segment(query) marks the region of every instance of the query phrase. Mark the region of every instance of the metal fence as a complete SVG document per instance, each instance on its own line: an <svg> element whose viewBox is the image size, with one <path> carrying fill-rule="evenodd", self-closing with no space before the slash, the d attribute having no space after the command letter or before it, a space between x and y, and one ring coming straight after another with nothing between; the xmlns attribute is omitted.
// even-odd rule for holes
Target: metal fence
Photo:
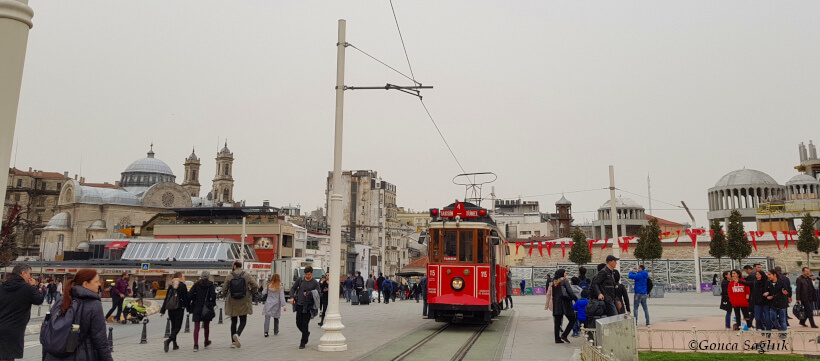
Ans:
<svg viewBox="0 0 820 361"><path fill-rule="evenodd" d="M581 349L581 359L584 361L619 361L613 354L607 355L604 354L600 346L595 346L593 340L589 340L588 342L584 342Z"/></svg>
<svg viewBox="0 0 820 361"><path fill-rule="evenodd" d="M677 351L700 352L756 353L789 354L811 354L820 355L820 332L814 331L751 331L713 330L698 330L694 327L690 330L660 330L649 328L637 330L637 342L639 350L660 351Z"/></svg>

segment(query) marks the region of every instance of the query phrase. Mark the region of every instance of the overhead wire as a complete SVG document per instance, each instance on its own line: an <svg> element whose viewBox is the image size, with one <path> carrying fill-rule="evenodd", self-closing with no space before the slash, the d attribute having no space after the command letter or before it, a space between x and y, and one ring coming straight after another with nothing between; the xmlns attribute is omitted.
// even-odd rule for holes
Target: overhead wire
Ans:
<svg viewBox="0 0 820 361"><path fill-rule="evenodd" d="M393 15L397 28L406 59L413 80L418 86L422 84L416 81L415 80L414 72L411 65L406 47L397 18L395 10L393 5L392 0L390 0L390 4Z"/></svg>
<svg viewBox="0 0 820 361"><path fill-rule="evenodd" d="M410 80L417 84L421 84L414 79L382 61L370 54L350 43L347 43L348 46L358 51L377 62L383 65L397 73Z"/></svg>

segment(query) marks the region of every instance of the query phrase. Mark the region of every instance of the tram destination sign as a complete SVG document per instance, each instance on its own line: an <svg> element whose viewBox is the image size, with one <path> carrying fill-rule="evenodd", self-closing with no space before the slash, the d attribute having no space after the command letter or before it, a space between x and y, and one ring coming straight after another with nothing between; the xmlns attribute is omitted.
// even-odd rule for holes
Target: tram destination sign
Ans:
<svg viewBox="0 0 820 361"><path fill-rule="evenodd" d="M452 218L458 216L462 218L476 218L480 216L483 210L486 216L486 210L472 209L466 209L463 203L456 203L454 209L443 209L439 212L441 217Z"/></svg>

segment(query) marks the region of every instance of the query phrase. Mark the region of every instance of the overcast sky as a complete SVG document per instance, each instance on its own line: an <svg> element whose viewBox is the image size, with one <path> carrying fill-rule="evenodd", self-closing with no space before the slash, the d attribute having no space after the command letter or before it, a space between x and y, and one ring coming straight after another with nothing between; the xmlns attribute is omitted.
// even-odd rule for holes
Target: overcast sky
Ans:
<svg viewBox="0 0 820 361"><path fill-rule="evenodd" d="M783 184L796 173L798 143L815 139L820 109L819 2L719 1L568 2L526 1L393 1L416 79L435 88L423 92L425 102L467 172L495 171L497 196L541 201L541 211L552 211L563 190L572 202L576 221L592 221L595 210L608 199L608 165L615 165L617 187L640 195L622 194L648 207L646 177L651 175L655 215L679 222L689 221L684 211L671 209L683 199L693 209L699 225L706 224L707 190L727 172L745 167L764 171ZM157 158L167 162L182 183L184 161L194 146L202 161L203 197L209 191L215 170L214 156L226 138L235 156L235 198L257 206L266 198L275 206L300 204L306 212L324 204L325 180L332 165L337 19L347 19L347 41L405 73L409 72L388 1L132 1L30 1L36 17L29 38L16 133L16 167L80 173L90 182L115 182L128 164L146 154L152 141ZM343 169L375 169L383 179L396 185L398 205L418 210L444 206L465 192L450 181L460 170L416 98L396 91L346 91ZM410 81L348 47L346 86L379 86Z"/></svg>

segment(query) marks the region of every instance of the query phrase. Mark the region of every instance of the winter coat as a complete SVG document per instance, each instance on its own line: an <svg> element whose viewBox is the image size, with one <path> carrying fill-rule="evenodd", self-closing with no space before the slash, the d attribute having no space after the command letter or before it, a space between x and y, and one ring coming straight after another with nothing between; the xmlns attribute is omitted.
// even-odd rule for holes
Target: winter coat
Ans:
<svg viewBox="0 0 820 361"><path fill-rule="evenodd" d="M381 286L381 289L384 291L389 292L387 293L392 292L393 288L392 283L390 280L385 280Z"/></svg>
<svg viewBox="0 0 820 361"><path fill-rule="evenodd" d="M761 280L756 280L752 283L745 282L741 280L740 283L744 284L750 288L750 293L749 302L750 306L764 306L768 305L768 301L763 295L766 291L766 284L767 280L765 278Z"/></svg>
<svg viewBox="0 0 820 361"><path fill-rule="evenodd" d="M89 361L114 361L108 346L107 328L102 305L98 294L81 286L73 286L71 290L73 298L82 302L79 318L75 318L75 323L79 323L81 332L87 336L81 336L81 341L77 349L73 355L64 359L58 358L46 353L43 358L44 361L66 360ZM51 309L51 314L55 316L57 311L62 305L62 300L58 300Z"/></svg>
<svg viewBox="0 0 820 361"><path fill-rule="evenodd" d="M589 300L585 298L580 299L574 303L573 308L576 312L576 316L579 321L587 321L587 317L585 311L587 305L589 301Z"/></svg>
<svg viewBox="0 0 820 361"><path fill-rule="evenodd" d="M604 295L606 301L614 302L617 295L617 284L615 280L614 271L607 266L600 271L592 282L591 287L595 295L602 294Z"/></svg>
<svg viewBox="0 0 820 361"><path fill-rule="evenodd" d="M352 290L354 287L354 283L352 278L348 277L344 282L344 286L346 290Z"/></svg>
<svg viewBox="0 0 820 361"><path fill-rule="evenodd" d="M279 290L275 291L269 288L264 292L267 294L267 299L265 303L263 311L263 315L272 317L277 318L281 318L281 312L283 307L286 307L286 302L282 285Z"/></svg>
<svg viewBox="0 0 820 361"><path fill-rule="evenodd" d="M623 309L619 310L619 314L627 313L631 313L629 297L627 290L623 284L617 284L616 301L616 307L619 300L622 304L622 307L626 310L623 313Z"/></svg>
<svg viewBox="0 0 820 361"><path fill-rule="evenodd" d="M364 288L365 284L364 278L361 276L356 276L355 280L354 281L355 288L358 290L360 290Z"/></svg>
<svg viewBox="0 0 820 361"><path fill-rule="evenodd" d="M737 307L748 308L749 304L748 296L750 295L750 288L747 286L738 282L733 281L729 283L728 297L729 295L730 302L733 307Z"/></svg>
<svg viewBox="0 0 820 361"><path fill-rule="evenodd" d="M506 292L507 296L512 296L513 294L513 285L511 271L508 271L506 277Z"/></svg>
<svg viewBox="0 0 820 361"><path fill-rule="evenodd" d="M166 294L165 299L161 308L160 314L164 315L166 311L170 312L179 313L184 311L189 303L188 292L187 285L178 278L174 278L168 288ZM172 310L167 310L166 305L172 293L171 290L175 289L178 296L178 302L179 308Z"/></svg>
<svg viewBox="0 0 820 361"><path fill-rule="evenodd" d="M111 297L115 297L119 298L121 294L127 297L129 293L128 290L128 281L125 280L121 278L115 281L115 284L110 291L111 295Z"/></svg>
<svg viewBox="0 0 820 361"><path fill-rule="evenodd" d="M812 302L816 301L816 293L815 288L812 281L810 277L806 277L802 275L797 278L796 283L796 299L804 303Z"/></svg>
<svg viewBox="0 0 820 361"><path fill-rule="evenodd" d="M570 286L568 281L564 278L554 281L549 285L552 289L552 312L553 316L566 315L573 315L572 301L578 300Z"/></svg>
<svg viewBox="0 0 820 361"><path fill-rule="evenodd" d="M768 297L773 297L769 301L769 308L782 309L788 308L788 295L784 295L782 291L786 290L782 281L775 282L767 281L767 287Z"/></svg>
<svg viewBox="0 0 820 361"><path fill-rule="evenodd" d="M365 288L370 289L374 289L375 287L375 280L371 277L366 280L366 283Z"/></svg>
<svg viewBox="0 0 820 361"><path fill-rule="evenodd" d="M321 294L320 301L322 305L327 305L329 301L328 296L329 289L329 285L327 281L323 281L325 282L320 282L320 287L322 291Z"/></svg>
<svg viewBox="0 0 820 361"><path fill-rule="evenodd" d="M234 299L230 294L230 281L236 276L241 274L242 270L233 270L228 276L225 281L222 288L222 293L226 296L225 307L225 314L229 317L235 317L253 314L252 300L252 296L256 291L259 286L254 278L247 272L244 273L243 278L245 279L247 292L245 297L241 299Z"/></svg>
<svg viewBox="0 0 820 361"><path fill-rule="evenodd" d="M24 336L26 326L30 319L31 305L39 305L43 303L44 295L37 287L29 285L22 277L15 275L10 275L7 281L0 285L0 330L4 330L0 334L0 360L11 359L18 359L23 358Z"/></svg>
<svg viewBox="0 0 820 361"><path fill-rule="evenodd" d="M420 287L422 296L425 301L427 300L427 277L426 275L421 279L420 283Z"/></svg>
<svg viewBox="0 0 820 361"><path fill-rule="evenodd" d="M379 276L377 280L376 281L376 290L381 290L381 288L385 279L383 276Z"/></svg>
<svg viewBox="0 0 820 361"><path fill-rule="evenodd" d="M649 276L647 271L643 270L638 272L633 272L631 270L628 274L628 278L634 280L634 294L648 294L647 287L647 280Z"/></svg>
<svg viewBox="0 0 820 361"><path fill-rule="evenodd" d="M204 308L206 304L213 306L216 306L216 298L215 285L211 280L205 279L196 282L193 286L188 294L188 298L189 300L187 309L192 315L193 322L209 322L214 318L204 319L201 317Z"/></svg>

